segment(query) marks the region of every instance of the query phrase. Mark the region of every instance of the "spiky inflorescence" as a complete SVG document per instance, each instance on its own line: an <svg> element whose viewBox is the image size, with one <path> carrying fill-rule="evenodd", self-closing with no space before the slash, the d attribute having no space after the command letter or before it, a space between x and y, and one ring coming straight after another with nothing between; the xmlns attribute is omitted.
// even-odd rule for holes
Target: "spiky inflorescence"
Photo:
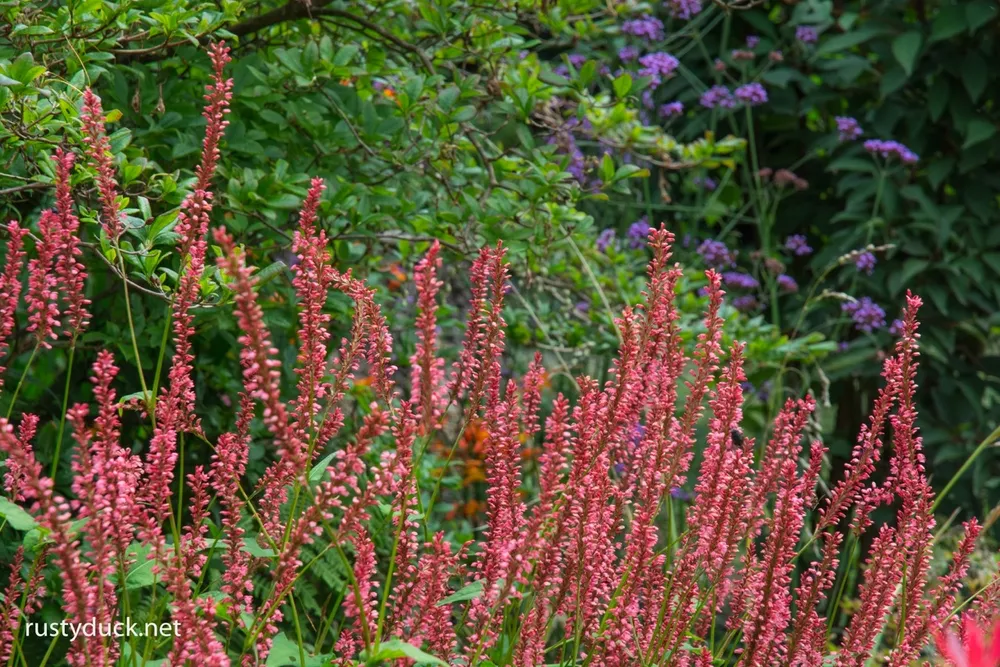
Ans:
<svg viewBox="0 0 1000 667"><path fill-rule="evenodd" d="M444 360L437 356L437 293L443 284L436 276L441 266L440 243L435 240L428 251L414 269L414 281L416 285L418 314L416 320L417 341L414 353L410 359L411 368L411 391L422 433L429 433L440 426L447 399L447 388L443 385L444 369Z"/></svg>
<svg viewBox="0 0 1000 667"><path fill-rule="evenodd" d="M57 167L56 192L56 209L59 225L54 271L62 292L69 333L74 338L80 334L89 322L90 315L87 309L90 302L85 295L86 267L80 260L83 251L80 245L79 231L80 221L73 212L73 207L70 181L71 171L75 158L74 154L57 148L54 157Z"/></svg>
<svg viewBox="0 0 1000 667"><path fill-rule="evenodd" d="M28 272L29 273L27 299L29 315L29 325L27 330L35 334L38 344L44 348L51 348L51 341L58 338L57 331L60 325L60 312L58 306L58 280L55 271L56 254L61 235L60 223L58 214L51 210L44 210L41 215L38 224L39 231L36 246L36 257L29 261Z"/></svg>
<svg viewBox="0 0 1000 667"><path fill-rule="evenodd" d="M81 118L83 129L83 139L87 147L87 153L91 163L97 172L96 181L102 208L101 221L107 238L111 241L116 241L123 231L121 206L110 143L106 135L104 126L105 118L100 98L88 87L83 94L83 107L81 113Z"/></svg>
<svg viewBox="0 0 1000 667"><path fill-rule="evenodd" d="M20 277L24 262L25 252L23 246L23 238L27 234L27 230L21 228L16 221L11 220L6 227L9 237L6 256L3 271L0 275L0 359L6 359L10 345L9 341L15 327L15 314L17 309L22 287ZM3 376L5 368L0 365L0 389L3 385Z"/></svg>

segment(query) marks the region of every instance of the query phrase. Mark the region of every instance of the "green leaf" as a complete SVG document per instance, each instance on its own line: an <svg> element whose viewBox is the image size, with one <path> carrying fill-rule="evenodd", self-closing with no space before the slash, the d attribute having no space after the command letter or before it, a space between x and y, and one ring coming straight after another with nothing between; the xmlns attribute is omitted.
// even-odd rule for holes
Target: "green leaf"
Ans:
<svg viewBox="0 0 1000 667"><path fill-rule="evenodd" d="M457 602L472 600L481 597L483 590L483 580L476 580L460 589L451 595L437 602L435 606L445 606Z"/></svg>
<svg viewBox="0 0 1000 667"><path fill-rule="evenodd" d="M8 524L17 531L28 531L36 527L37 523L33 517L26 511L22 508L14 503L4 498L0 498L0 517L5 518Z"/></svg>
<svg viewBox="0 0 1000 667"><path fill-rule="evenodd" d="M971 120L966 127L965 141L963 145L963 149L967 149L981 142L992 138L996 133L996 126L991 122L980 117L976 117Z"/></svg>
<svg viewBox="0 0 1000 667"><path fill-rule="evenodd" d="M277 260L255 274L256 283L258 286L265 284L283 272L288 267L282 260Z"/></svg>
<svg viewBox="0 0 1000 667"><path fill-rule="evenodd" d="M962 68L962 81L972 101L976 103L986 88L989 69L984 59L976 51L970 51L965 58Z"/></svg>
<svg viewBox="0 0 1000 667"><path fill-rule="evenodd" d="M309 481L313 483L321 481L330 463L335 456L335 452L326 456L313 466L309 474Z"/></svg>
<svg viewBox="0 0 1000 667"><path fill-rule="evenodd" d="M605 154L601 161L599 171L602 181L609 184L613 179L615 170L614 161L609 154Z"/></svg>
<svg viewBox="0 0 1000 667"><path fill-rule="evenodd" d="M965 3L965 16L970 34L974 32L991 21L997 16L998 10L997 3L993 0L972 0Z"/></svg>
<svg viewBox="0 0 1000 667"><path fill-rule="evenodd" d="M909 76L902 67L894 66L890 66L882 77L880 84L880 97L884 99L904 86Z"/></svg>
<svg viewBox="0 0 1000 667"><path fill-rule="evenodd" d="M948 39L962 32L967 26L965 12L960 5L942 7L934 19L932 26L930 41L934 42Z"/></svg>
<svg viewBox="0 0 1000 667"><path fill-rule="evenodd" d="M845 156L832 161L827 167L827 171L836 172L841 171L871 173L875 173L875 166L871 160L857 157Z"/></svg>
<svg viewBox="0 0 1000 667"><path fill-rule="evenodd" d="M333 64L339 67L346 66L358 52L360 47L355 44L347 44L339 49L333 60Z"/></svg>
<svg viewBox="0 0 1000 667"><path fill-rule="evenodd" d="M274 550L270 548L260 546L253 537L245 537L243 540L243 545L242 550L257 558L273 558L276 554Z"/></svg>
<svg viewBox="0 0 1000 667"><path fill-rule="evenodd" d="M440 659L412 645L397 638L391 638L381 643L378 651L367 660L367 664L377 665L387 660L402 658L409 658L419 664L439 665L447 667L447 663Z"/></svg>
<svg viewBox="0 0 1000 667"><path fill-rule="evenodd" d="M900 35L895 38L892 43L892 52L897 61L901 65L908 76L912 74L915 65L918 57L923 40L921 33L916 31L911 31Z"/></svg>
<svg viewBox="0 0 1000 667"><path fill-rule="evenodd" d="M632 87L632 77L627 73L623 73L614 80L613 86L616 96L621 99L626 98Z"/></svg>
<svg viewBox="0 0 1000 667"><path fill-rule="evenodd" d="M946 77L941 72L935 76L928 92L928 110L933 121L939 120L947 106L949 99L949 84Z"/></svg>
<svg viewBox="0 0 1000 667"><path fill-rule="evenodd" d="M816 52L816 56L822 56L834 54L846 51L886 32L885 28L867 25L857 30L853 30L827 39L820 44Z"/></svg>
<svg viewBox="0 0 1000 667"><path fill-rule="evenodd" d="M266 667L319 667L330 664L332 654L313 656L307 649L302 651L305 655L305 663L300 662L300 649L299 644L284 633L282 633L274 637L273 643L266 662Z"/></svg>

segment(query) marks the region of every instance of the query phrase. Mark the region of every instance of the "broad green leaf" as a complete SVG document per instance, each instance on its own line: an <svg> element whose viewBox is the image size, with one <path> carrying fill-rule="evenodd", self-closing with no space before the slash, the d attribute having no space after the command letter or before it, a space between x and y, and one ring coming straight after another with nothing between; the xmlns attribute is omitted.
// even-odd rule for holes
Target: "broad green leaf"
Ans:
<svg viewBox="0 0 1000 667"><path fill-rule="evenodd" d="M27 531L31 530L37 526L37 522L29 513L19 506L5 498L0 498L0 517L4 518L11 527L19 531Z"/></svg>
<svg viewBox="0 0 1000 667"><path fill-rule="evenodd" d="M282 633L274 637L273 643L266 662L266 667L320 667L330 664L332 654L312 656L309 651L304 649L300 652L300 648L297 642L283 633ZM301 656L304 652L305 658L305 663L301 662Z"/></svg>
<svg viewBox="0 0 1000 667"><path fill-rule="evenodd" d="M963 7L956 5L949 5L941 8L933 20L930 41L933 42L944 40L959 34L967 28L965 13Z"/></svg>
<svg viewBox="0 0 1000 667"><path fill-rule="evenodd" d="M977 102L986 88L989 70L989 67L983 58L976 51L970 51L965 58L962 68L962 81L972 101Z"/></svg>
<svg viewBox="0 0 1000 667"><path fill-rule="evenodd" d="M997 129L995 124L981 117L976 117L970 121L966 127L965 140L963 145L963 149L967 149L981 142L992 138L996 133Z"/></svg>
<svg viewBox="0 0 1000 667"><path fill-rule="evenodd" d="M996 0L972 0L965 3L965 16L969 31L972 33L988 23L996 17L998 13L998 8Z"/></svg>
<svg viewBox="0 0 1000 667"><path fill-rule="evenodd" d="M822 41L816 51L816 56L830 55L846 51L884 33L886 30L882 27L866 25L856 30L852 30L829 38Z"/></svg>
<svg viewBox="0 0 1000 667"><path fill-rule="evenodd" d="M892 43L892 52L897 61L903 68L907 75L911 75L919 55L923 40L921 33L916 31L911 31L900 35L895 38Z"/></svg>
<svg viewBox="0 0 1000 667"><path fill-rule="evenodd" d="M632 77L627 73L623 73L616 78L613 83L613 87L616 95L620 100L626 97L632 88Z"/></svg>
<svg viewBox="0 0 1000 667"><path fill-rule="evenodd" d="M483 590L483 580L476 580L460 589L451 595L437 602L435 606L445 606L457 602L471 600L481 597Z"/></svg>
<svg viewBox="0 0 1000 667"><path fill-rule="evenodd" d="M242 550L257 558L272 558L276 555L274 550L270 548L260 546L253 537L245 537L243 540L243 545Z"/></svg>
<svg viewBox="0 0 1000 667"><path fill-rule="evenodd" d="M367 664L380 665L384 661L401 658L409 658L418 664L447 666L446 662L412 645L397 638L391 638L381 643L377 652L367 660Z"/></svg>

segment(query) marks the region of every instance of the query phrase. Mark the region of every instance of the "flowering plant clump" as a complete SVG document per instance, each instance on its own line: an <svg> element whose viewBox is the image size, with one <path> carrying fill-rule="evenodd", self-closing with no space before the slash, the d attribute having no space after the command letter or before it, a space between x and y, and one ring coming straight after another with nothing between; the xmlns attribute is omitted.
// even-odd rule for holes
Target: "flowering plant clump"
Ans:
<svg viewBox="0 0 1000 667"><path fill-rule="evenodd" d="M45 470L32 444L41 425L31 411L14 411L22 375L0 426L5 469L1 532L22 534L0 605L0 661L30 665L28 621L50 600L70 625L108 628L137 609L178 629L166 640L86 631L48 645L69 666L161 663L199 666L301 664L605 665L818 664L863 665L876 656L900 666L929 655L936 643L950 660L981 652L979 628L999 611L1000 578L968 597L963 584L981 525L970 519L943 575L931 568L937 525L915 406L920 297L908 293L894 349L882 364L882 385L844 469L827 470L827 449L811 423L818 401L811 395L786 400L760 441L743 426L745 342L723 340L723 284L753 290L756 280L740 272L705 271L704 316L693 342L681 326L677 297L684 270L672 259L674 234L645 220L629 231L629 244L644 236L650 256L641 302L625 308L614 322L622 340L603 380L575 377L572 391L551 395L545 356L537 353L521 376L506 370L509 269L503 242L481 248L469 269L468 309L460 352L448 369L438 326L443 244L432 240L414 270L417 339L406 381L376 289L337 266L318 212L327 184L312 178L292 238L297 335L293 354L283 354L267 320L262 279L232 230L213 221L214 182L232 97L228 48L214 44L201 160L174 227L179 265L170 299L169 371L162 387L148 386L140 363L138 399L119 380L125 359L109 346L98 349L89 379L94 402L63 406L61 416L73 438L70 486L56 489L57 469ZM59 166L56 207L41 214L33 250L24 250L25 229L11 221L0 287L0 332L9 337L23 291L37 355L59 341L85 340L89 327L87 275L77 260L83 240L73 207L72 154L63 149L53 157ZM242 387L230 430L212 434L198 415L196 306L207 285L221 291L237 322ZM471 432L482 452L485 529L467 540L440 529L441 467ZM109 271L123 259L124 195L106 151L100 98L86 91L83 152L98 175L100 238L110 249ZM328 557L341 568L340 590L316 617L304 617L297 602L305 577ZM353 303L349 333L337 346L330 343L332 293ZM122 439L126 407L150 425L152 436L134 452ZM720 268L733 264L735 253L706 241L698 250ZM246 466L255 447L266 450L267 471L250 486ZM185 470L185 446L211 450L210 463ZM874 326L877 305L861 302L852 314L859 326ZM857 604L841 605L849 580L857 585ZM435 454L433 442L453 438L451 452ZM295 382L283 388L282 369L292 364ZM968 644L964 650L953 634L961 622ZM876 525L876 511L894 517Z"/></svg>

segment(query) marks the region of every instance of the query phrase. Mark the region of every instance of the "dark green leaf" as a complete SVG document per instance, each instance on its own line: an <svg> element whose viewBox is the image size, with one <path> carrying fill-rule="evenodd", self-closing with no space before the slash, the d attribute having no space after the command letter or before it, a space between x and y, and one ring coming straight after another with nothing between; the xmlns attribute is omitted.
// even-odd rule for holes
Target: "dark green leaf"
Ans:
<svg viewBox="0 0 1000 667"><path fill-rule="evenodd" d="M915 65L918 57L923 40L922 34L914 30L900 35L895 38L892 43L892 52L897 61L908 75L912 74Z"/></svg>

